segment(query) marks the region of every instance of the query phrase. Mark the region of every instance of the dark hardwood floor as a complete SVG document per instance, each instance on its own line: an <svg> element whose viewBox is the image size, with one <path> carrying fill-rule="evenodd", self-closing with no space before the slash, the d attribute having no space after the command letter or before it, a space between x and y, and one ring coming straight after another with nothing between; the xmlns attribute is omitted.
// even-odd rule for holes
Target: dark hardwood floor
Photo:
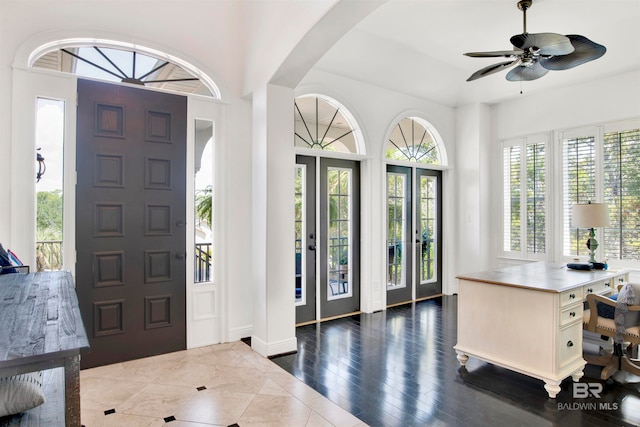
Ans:
<svg viewBox="0 0 640 427"><path fill-rule="evenodd" d="M457 332L457 296L443 296L370 314L362 314L297 328L298 353L272 358L274 362L371 426L377 427L414 426L568 426L637 426L640 422L640 378L620 371L607 381L599 381L599 368L588 364L581 382L598 383L604 385L600 398L574 398L572 379L565 380L556 399L549 399L541 381L471 358L465 368L460 368L454 349Z"/></svg>

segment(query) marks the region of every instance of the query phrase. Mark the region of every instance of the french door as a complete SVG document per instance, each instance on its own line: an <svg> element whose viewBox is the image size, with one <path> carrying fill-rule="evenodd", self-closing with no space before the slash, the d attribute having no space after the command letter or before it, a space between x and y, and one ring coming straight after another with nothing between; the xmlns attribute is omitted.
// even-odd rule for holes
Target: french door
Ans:
<svg viewBox="0 0 640 427"><path fill-rule="evenodd" d="M442 292L441 267L442 193L441 172L418 168L387 165L387 305L397 304L438 294Z"/></svg>
<svg viewBox="0 0 640 427"><path fill-rule="evenodd" d="M360 307L360 193L359 162L349 160L345 160L297 156L296 179L296 292L296 324L358 311Z"/></svg>

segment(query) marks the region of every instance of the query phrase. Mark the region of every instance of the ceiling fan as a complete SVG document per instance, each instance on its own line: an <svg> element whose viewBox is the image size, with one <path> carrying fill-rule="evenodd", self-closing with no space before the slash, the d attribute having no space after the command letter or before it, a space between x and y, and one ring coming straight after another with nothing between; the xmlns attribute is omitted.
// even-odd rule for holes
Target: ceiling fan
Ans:
<svg viewBox="0 0 640 427"><path fill-rule="evenodd" d="M511 67L517 66L506 74L506 79L510 81L528 81L537 79L547 74L549 70L566 70L596 59L605 54L607 48L580 35L564 35L553 33L528 33L526 26L526 11L531 7L533 0L521 0L516 4L523 13L523 33L511 37L510 41L515 48L514 50L464 53L464 55L472 57L501 57L510 58L509 61L494 64L476 71L466 81L472 81Z"/></svg>

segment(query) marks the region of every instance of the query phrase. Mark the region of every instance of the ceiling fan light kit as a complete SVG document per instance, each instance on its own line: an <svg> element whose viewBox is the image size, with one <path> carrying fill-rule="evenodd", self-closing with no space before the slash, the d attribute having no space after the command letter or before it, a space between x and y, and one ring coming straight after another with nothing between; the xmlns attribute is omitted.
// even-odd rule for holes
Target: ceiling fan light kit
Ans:
<svg viewBox="0 0 640 427"><path fill-rule="evenodd" d="M500 57L509 58L508 61L490 65L475 72L466 81L472 81L503 70L513 67L506 75L506 79L510 81L528 81L537 79L545 75L551 70L566 70L599 58L605 54L607 48L581 35L563 35L555 33L527 33L526 11L532 6L532 0L521 0L516 4L523 13L523 33L511 37L510 42L516 48L513 50L464 53L464 55L472 57Z"/></svg>

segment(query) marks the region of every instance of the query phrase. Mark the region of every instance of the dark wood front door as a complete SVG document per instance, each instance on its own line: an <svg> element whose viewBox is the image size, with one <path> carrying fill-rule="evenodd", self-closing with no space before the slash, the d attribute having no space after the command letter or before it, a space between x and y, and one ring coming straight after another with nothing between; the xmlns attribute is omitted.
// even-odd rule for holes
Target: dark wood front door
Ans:
<svg viewBox="0 0 640 427"><path fill-rule="evenodd" d="M86 368L186 349L185 267L186 227L186 97L118 85L78 79L77 134L76 244L76 283L81 312L90 342L90 351L82 356L82 367Z"/></svg>

